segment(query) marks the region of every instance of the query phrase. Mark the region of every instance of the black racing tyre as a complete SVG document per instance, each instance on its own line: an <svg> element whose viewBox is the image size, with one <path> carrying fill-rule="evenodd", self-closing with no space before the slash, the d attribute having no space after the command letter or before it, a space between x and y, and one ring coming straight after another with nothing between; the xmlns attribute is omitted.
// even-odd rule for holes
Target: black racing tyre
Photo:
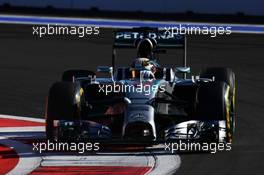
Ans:
<svg viewBox="0 0 264 175"><path fill-rule="evenodd" d="M73 78L86 77L90 76L94 77L96 75L95 72L87 70L68 70L64 72L62 76L62 81L73 81Z"/></svg>
<svg viewBox="0 0 264 175"><path fill-rule="evenodd" d="M210 78L214 77L215 81L220 82L226 82L229 86L229 98L228 96L230 103L230 118L227 118L227 125L228 129L229 137L233 137L232 136L235 130L235 102L236 90L235 73L229 68L216 67L212 67L204 70L200 73L200 77L203 78ZM232 141L232 138L231 139Z"/></svg>
<svg viewBox="0 0 264 175"><path fill-rule="evenodd" d="M228 91L228 86L226 83L222 82L211 82L209 83L203 83L198 87L197 94L197 102L196 115L198 119L207 120L225 120L226 116L226 103L225 96L227 89Z"/></svg>
<svg viewBox="0 0 264 175"><path fill-rule="evenodd" d="M227 125L230 124L230 100L225 97L229 95L229 86L227 83L223 82L210 82L208 83L201 83L199 86L197 93L197 101L196 116L198 120L225 120L227 123ZM228 128L226 131L227 132L226 141L231 144L233 133Z"/></svg>
<svg viewBox="0 0 264 175"><path fill-rule="evenodd" d="M50 89L48 97L47 105L46 110L46 133L47 139L53 140L54 138L54 130L53 121L56 120L78 120L81 116L81 104L83 96L83 91L79 84L70 82L55 82Z"/></svg>
<svg viewBox="0 0 264 175"><path fill-rule="evenodd" d="M176 84L174 87L173 92L172 94L180 100L186 101L190 104L183 108L190 117L194 115L196 107L196 98L197 86L179 85Z"/></svg>

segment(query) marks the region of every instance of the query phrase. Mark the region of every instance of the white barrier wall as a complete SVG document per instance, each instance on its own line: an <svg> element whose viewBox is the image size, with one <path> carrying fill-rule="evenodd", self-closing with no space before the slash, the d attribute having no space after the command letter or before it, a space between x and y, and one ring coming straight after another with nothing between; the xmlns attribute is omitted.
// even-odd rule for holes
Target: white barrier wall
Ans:
<svg viewBox="0 0 264 175"><path fill-rule="evenodd" d="M264 15L264 0L223 0L219 1L207 0L153 0L0 0L0 4L8 3L15 6L39 7L54 6L52 7L61 8L88 9L92 7L97 7L98 9L105 10L131 11L157 12L165 12L167 13L172 12L181 12L192 11L198 13L224 14L234 14L238 12L242 12L246 14L253 15Z"/></svg>

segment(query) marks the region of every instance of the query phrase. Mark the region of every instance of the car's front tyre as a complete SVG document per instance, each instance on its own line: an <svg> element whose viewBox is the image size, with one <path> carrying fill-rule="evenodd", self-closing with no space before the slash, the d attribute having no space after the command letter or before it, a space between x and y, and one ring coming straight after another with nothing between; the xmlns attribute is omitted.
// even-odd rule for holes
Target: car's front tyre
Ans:
<svg viewBox="0 0 264 175"><path fill-rule="evenodd" d="M226 120L227 132L227 142L233 143L232 142L235 129L235 97L236 91L235 74L230 68L214 67L210 68L208 68L202 71L200 75L201 78L205 78L214 79L215 82L223 82L227 84L228 86L228 93L227 97L228 103L226 109L228 113L228 114L225 120Z"/></svg>
<svg viewBox="0 0 264 175"><path fill-rule="evenodd" d="M78 83L66 82L57 82L52 85L52 86L49 91L46 110L46 133L47 139L54 140L55 138L54 131L55 129L54 124L54 120L76 120L80 119L81 115L81 104L83 96L83 91L79 84Z"/></svg>

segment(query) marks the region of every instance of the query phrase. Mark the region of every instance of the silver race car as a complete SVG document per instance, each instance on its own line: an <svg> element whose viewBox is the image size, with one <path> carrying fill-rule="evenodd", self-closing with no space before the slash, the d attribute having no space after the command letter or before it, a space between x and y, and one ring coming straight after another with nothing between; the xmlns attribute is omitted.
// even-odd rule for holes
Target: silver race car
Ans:
<svg viewBox="0 0 264 175"><path fill-rule="evenodd" d="M191 78L186 78L186 74L190 72L190 67L186 67L186 55L183 57L183 65L179 66L163 67L159 64L159 54L166 53L166 49L184 49L186 53L186 36L177 34L172 34L161 29L145 28L135 28L131 29L124 29L116 31L113 45L112 66L99 66L96 72L85 70L68 70L63 73L62 80L53 84L49 91L46 114L46 133L48 139L57 140L97 140L109 142L113 141L128 142L151 143L168 141L207 142L219 142L232 143L233 135L235 127L235 75L231 69L215 67L202 70L199 76L191 76ZM125 67L116 67L116 50L124 48L134 49L136 56L131 60L132 64Z"/></svg>

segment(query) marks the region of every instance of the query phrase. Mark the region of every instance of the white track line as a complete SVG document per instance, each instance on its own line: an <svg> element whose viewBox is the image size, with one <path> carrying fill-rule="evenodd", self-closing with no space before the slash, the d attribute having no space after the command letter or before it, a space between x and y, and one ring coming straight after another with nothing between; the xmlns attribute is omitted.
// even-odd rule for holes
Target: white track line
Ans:
<svg viewBox="0 0 264 175"><path fill-rule="evenodd" d="M70 20L74 21L74 20L78 21L82 21L84 22L88 20L93 21L102 22L106 21L107 22L140 22L148 24L156 23L163 24L189 24L206 25L210 25L221 26L226 25L239 26L243 26L248 27L246 26L263 27L264 25L262 24L243 24L223 23L206 22L202 22L182 21L174 21L170 20L166 21L144 20L128 19L115 19L103 18L99 18L79 17L63 17L49 16L45 16L21 15L16 15L4 14L0 14L0 17L11 17L15 19L18 18L26 18L24 19L31 18L45 19L58 20ZM33 22L31 23L20 23L18 21L17 24L37 24ZM15 23L17 22L12 21L9 22L11 23ZM9 23L5 21L4 23ZM118 26L121 27L125 27L123 26ZM40 23L38 24L42 24L44 23ZM64 23L63 23L61 24L66 24ZM107 27L109 27L108 24ZM0 22L1 24L1 20Z"/></svg>
<svg viewBox="0 0 264 175"><path fill-rule="evenodd" d="M0 127L0 133L11 132L19 132L17 133L22 132L45 132L45 126L35 126L29 127L31 126L27 127L29 126L25 127Z"/></svg>
<svg viewBox="0 0 264 175"><path fill-rule="evenodd" d="M36 118L28 117L18 116L8 115L0 114L0 118L11 119L21 120L28 121L36 122L45 123L45 119Z"/></svg>
<svg viewBox="0 0 264 175"><path fill-rule="evenodd" d="M94 18L60 17L35 16L23 15L14 15L0 14L0 23L13 24L24 24L47 25L47 24L54 25L77 26L82 26L86 25L93 26L97 26L109 28L120 28L145 27L158 27L173 26L177 26L181 24L183 25L204 26L214 26L212 27L221 26L227 26L232 27L232 33L245 33L264 34L264 25L246 24L241 24L219 23L212 23L208 22L206 23L186 21L162 21L140 20L132 20L112 19Z"/></svg>
<svg viewBox="0 0 264 175"><path fill-rule="evenodd" d="M170 175L175 173L179 168L181 164L181 160L179 155L167 154L163 152L150 152L156 157L155 162L155 167L147 174L150 175Z"/></svg>
<svg viewBox="0 0 264 175"><path fill-rule="evenodd" d="M149 154L145 153L146 154L136 153L121 153L123 154L117 153L111 153L107 154L83 155L76 156L76 155L57 156L57 155L52 156L47 156L43 157L43 161L40 166L121 166L142 167L154 167L155 163L155 161L154 157Z"/></svg>

